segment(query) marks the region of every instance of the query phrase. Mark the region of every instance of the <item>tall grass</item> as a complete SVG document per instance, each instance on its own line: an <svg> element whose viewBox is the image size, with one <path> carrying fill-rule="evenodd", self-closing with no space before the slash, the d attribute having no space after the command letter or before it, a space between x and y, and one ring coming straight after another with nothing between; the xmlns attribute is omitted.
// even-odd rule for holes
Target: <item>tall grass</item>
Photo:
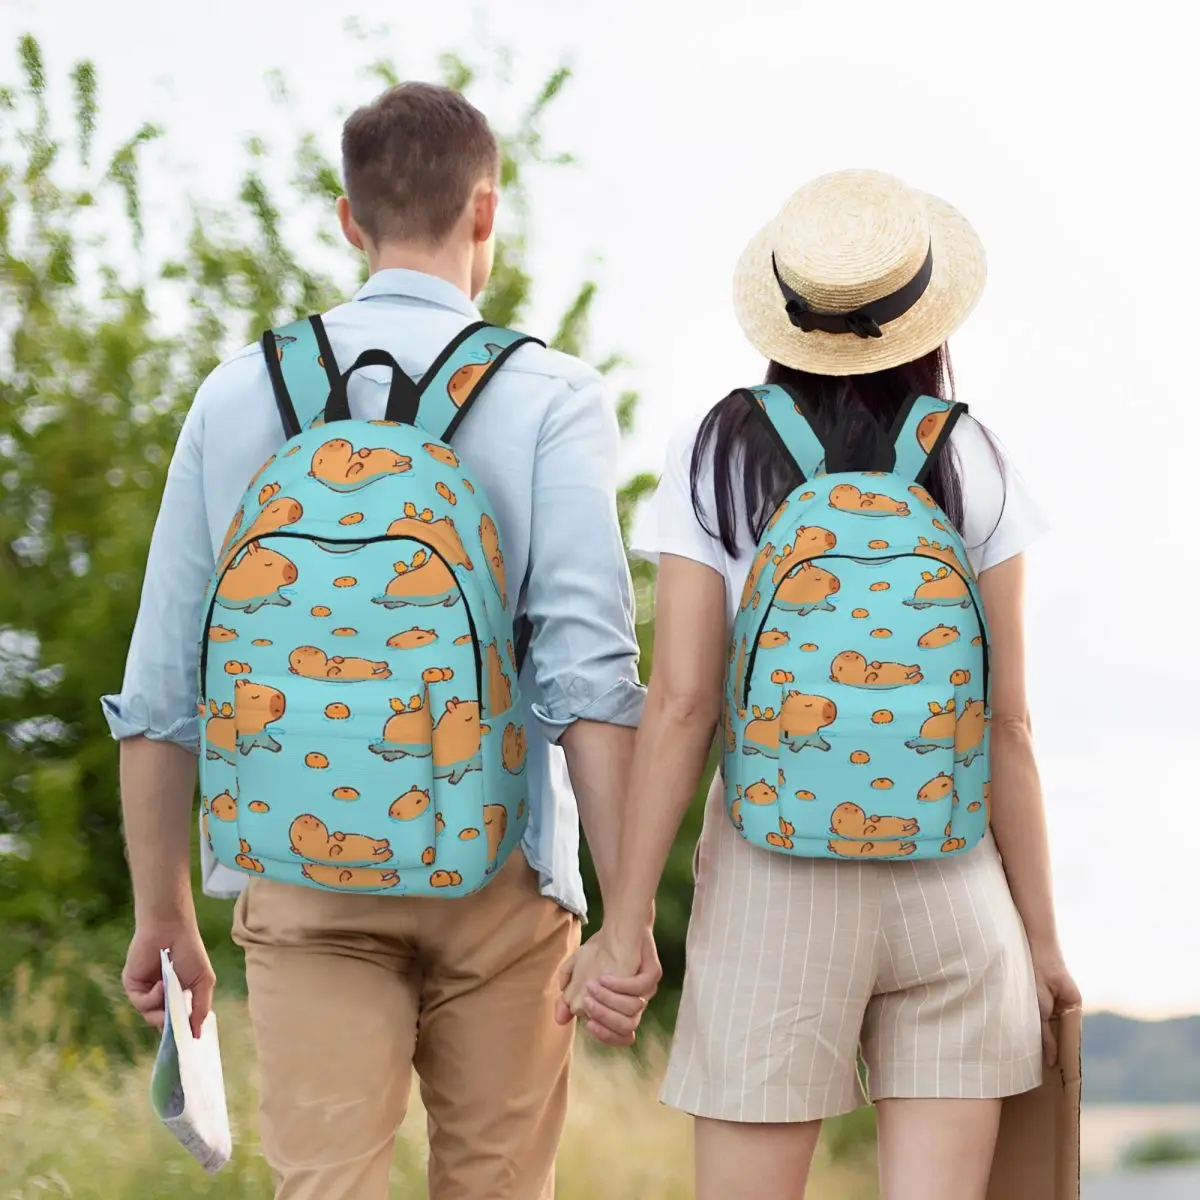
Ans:
<svg viewBox="0 0 1200 1200"><path fill-rule="evenodd" d="M218 1176L209 1179L156 1122L148 1102L150 1056L144 1052L128 1058L79 1043L68 975L34 981L28 970L18 970L8 1010L0 1019L0 1197L6 1200L43 1200L52 1196L79 1200L251 1200L272 1195L270 1174L255 1140L256 1075L248 1015L241 999L223 1000L219 1006L222 1048L235 1145L234 1159ZM582 1037L577 1055L568 1125L559 1155L559 1200L684 1200L692 1196L690 1119L657 1104L656 1091L665 1061L664 1041L651 1035L642 1057L597 1051ZM809 1194L811 1200L874 1200L876 1192L870 1151L858 1137L847 1151L844 1124L822 1151ZM426 1198L424 1116L415 1090L410 1112L399 1136L392 1176L392 1195ZM114 982L98 974L92 982L120 1005Z"/></svg>

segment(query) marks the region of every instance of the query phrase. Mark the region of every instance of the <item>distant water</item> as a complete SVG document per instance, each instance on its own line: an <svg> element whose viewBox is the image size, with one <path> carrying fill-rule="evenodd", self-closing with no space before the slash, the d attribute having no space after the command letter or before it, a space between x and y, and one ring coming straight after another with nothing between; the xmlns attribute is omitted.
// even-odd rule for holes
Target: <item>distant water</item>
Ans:
<svg viewBox="0 0 1200 1200"><path fill-rule="evenodd" d="M1086 1105L1083 1110L1081 1126L1081 1155L1083 1172L1101 1175L1110 1173L1119 1167L1122 1154L1133 1144L1156 1134L1179 1134L1200 1135L1200 1105L1146 1105L1136 1106L1106 1105ZM1191 1200L1200 1197L1200 1186L1186 1194ZM1097 1192L1097 1200L1107 1200L1105 1193ZM1151 1200L1151 1193L1146 1193L1146 1200Z"/></svg>
<svg viewBox="0 0 1200 1200"><path fill-rule="evenodd" d="M1082 1190L1082 1200L1196 1200L1200 1195L1200 1166L1160 1167L1146 1172L1122 1174L1104 1178L1085 1180Z"/></svg>

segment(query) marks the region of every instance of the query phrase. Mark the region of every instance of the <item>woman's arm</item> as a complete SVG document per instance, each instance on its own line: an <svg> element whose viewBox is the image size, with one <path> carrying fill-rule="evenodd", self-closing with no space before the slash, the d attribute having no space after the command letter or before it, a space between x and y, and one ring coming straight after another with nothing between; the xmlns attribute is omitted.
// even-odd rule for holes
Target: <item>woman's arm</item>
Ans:
<svg viewBox="0 0 1200 1200"><path fill-rule="evenodd" d="M988 619L992 718L990 734L992 829L1001 854L1012 894L1032 944L1057 946L1057 930L1054 916L1049 851L1042 792L1033 747L1026 686L1024 625L1024 555L1019 554L981 573L979 585Z"/></svg>
<svg viewBox="0 0 1200 1200"><path fill-rule="evenodd" d="M580 950L565 997L573 1012L583 1012L582 994L588 983L605 975L628 976L636 972L641 954L646 914L654 899L663 868L685 812L698 786L719 718L728 645L725 581L713 568L666 553L661 558L657 587L654 661L642 721L637 734L622 825L617 874L603 928Z"/></svg>
<svg viewBox="0 0 1200 1200"><path fill-rule="evenodd" d="M981 573L979 585L988 619L991 687L991 826L1014 901L1026 929L1035 968L1047 1059L1052 1065L1057 1055L1050 1014L1080 1003L1080 995L1063 962L1054 911L1049 848L1042 791L1034 754L1026 691L1024 625L1024 556L1019 554Z"/></svg>

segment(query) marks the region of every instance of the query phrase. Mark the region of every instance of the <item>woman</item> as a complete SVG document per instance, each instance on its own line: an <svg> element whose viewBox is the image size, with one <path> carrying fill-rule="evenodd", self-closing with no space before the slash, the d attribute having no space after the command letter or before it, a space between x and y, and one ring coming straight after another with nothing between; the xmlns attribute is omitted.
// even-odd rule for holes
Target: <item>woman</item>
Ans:
<svg viewBox="0 0 1200 1200"><path fill-rule="evenodd" d="M1025 549L1044 528L1037 510L983 429L964 416L931 451L924 501L949 520L969 560L955 617L935 627L949 640L967 623L967 579L973 574L986 622L990 710L989 823L979 802L958 806L960 742L950 721L949 769L914 800L942 799L952 816L944 843L924 857L906 835L919 824L852 806L848 822L835 814L828 847L797 853L787 820L760 847L743 835L752 804L776 800L772 754L779 756L779 793L792 763L845 763L819 731L834 715L817 711L793 760L797 736L772 709L754 711L763 740L731 724L741 696L725 674L746 668L729 644L736 613L772 603L765 533L784 499L800 505L815 492L797 490L804 477L875 468L900 472L887 431L904 422L913 395L953 399L947 340L974 307L984 284L984 257L977 236L955 209L876 172L841 172L802 188L747 249L737 269L734 304L745 335L769 360L767 383L783 384L820 436L827 460L814 470L754 412L755 395L736 391L672 444L660 489L641 522L635 549L659 563L655 663L631 774L620 874L605 924L577 956L564 999L577 1016L621 1009L635 1027L641 1004L623 993L638 970L645 913L721 721L725 740L768 767L759 797L714 780L695 857L696 892L687 946L687 974L662 1100L695 1116L697 1196L702 1200L801 1197L822 1121L860 1105L859 1054L878 1115L881 1183L884 1200L984 1200L1002 1098L1034 1088L1055 1049L1048 1017L1080 999L1060 952L1053 910L1045 823L1026 702L1022 597ZM837 681L863 687L903 686L924 679L915 644L900 663L867 662L863 656L810 668L794 652L778 678L830 694ZM793 609L810 630L838 584L817 571ZM959 566L952 551L924 542L920 552L942 557L924 577L935 588L955 584L942 565ZM979 823L976 845L949 835L969 806ZM880 497L851 488L860 512ZM837 539L817 528L818 554ZM776 588L790 568L777 556Z"/></svg>

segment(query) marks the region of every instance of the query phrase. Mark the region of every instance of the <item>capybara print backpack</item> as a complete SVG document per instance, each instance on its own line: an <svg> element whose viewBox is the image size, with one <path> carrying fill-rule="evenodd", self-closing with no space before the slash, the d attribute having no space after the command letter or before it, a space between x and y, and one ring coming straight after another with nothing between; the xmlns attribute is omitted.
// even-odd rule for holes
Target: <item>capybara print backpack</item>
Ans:
<svg viewBox="0 0 1200 1200"><path fill-rule="evenodd" d="M202 829L217 862L280 881L343 891L456 898L485 886L521 838L527 819L524 729L509 582L493 508L451 446L454 432L509 354L531 338L480 323L466 329L415 385L386 351L368 350L342 375L319 317L313 317L263 335L262 346L286 440L252 480L230 527L208 591L200 653ZM352 419L345 386L352 372L369 365L390 367L392 378L384 421Z"/></svg>
<svg viewBox="0 0 1200 1200"><path fill-rule="evenodd" d="M771 384L744 392L803 480L779 505L762 533L734 622L723 718L723 772L729 816L745 840L763 848L804 857L921 859L966 852L982 839L989 823L988 644L983 607L963 543L923 483L965 407L925 396L906 404L871 471L843 470L845 455L793 391Z"/></svg>

